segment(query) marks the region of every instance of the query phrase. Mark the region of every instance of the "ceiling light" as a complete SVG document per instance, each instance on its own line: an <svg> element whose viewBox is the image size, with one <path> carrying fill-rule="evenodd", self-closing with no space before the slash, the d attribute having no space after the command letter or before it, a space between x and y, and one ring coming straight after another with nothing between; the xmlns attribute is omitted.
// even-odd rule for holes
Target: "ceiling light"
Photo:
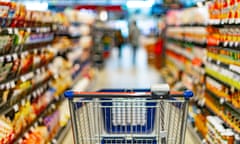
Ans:
<svg viewBox="0 0 240 144"><path fill-rule="evenodd" d="M144 1L140 0L136 0L132 1L127 1L126 5L127 5L128 8L148 8L153 6L154 2L154 0L148 0Z"/></svg>
<svg viewBox="0 0 240 144"><path fill-rule="evenodd" d="M24 4L28 10L33 10L44 11L48 10L48 3L46 2L41 2L33 1L35 2L31 1L26 1L28 2L24 2Z"/></svg>
<svg viewBox="0 0 240 144"><path fill-rule="evenodd" d="M108 17L107 11L100 11L99 16L100 20L103 21L107 21Z"/></svg>

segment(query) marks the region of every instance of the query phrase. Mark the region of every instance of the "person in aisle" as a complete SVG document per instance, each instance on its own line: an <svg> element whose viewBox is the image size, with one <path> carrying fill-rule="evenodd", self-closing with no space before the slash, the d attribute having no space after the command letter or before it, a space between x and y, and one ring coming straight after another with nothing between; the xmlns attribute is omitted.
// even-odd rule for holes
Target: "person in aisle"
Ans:
<svg viewBox="0 0 240 144"><path fill-rule="evenodd" d="M116 33L116 38L115 36L116 40L116 45L118 48L118 58L121 58L122 56L122 46L124 42L124 41L121 30L117 30Z"/></svg>
<svg viewBox="0 0 240 144"><path fill-rule="evenodd" d="M133 57L132 55L133 60L133 64L135 64L136 60L136 54L139 43L139 40L140 30L138 29L136 21L135 20L130 24L129 29L129 41L132 47L133 53Z"/></svg>

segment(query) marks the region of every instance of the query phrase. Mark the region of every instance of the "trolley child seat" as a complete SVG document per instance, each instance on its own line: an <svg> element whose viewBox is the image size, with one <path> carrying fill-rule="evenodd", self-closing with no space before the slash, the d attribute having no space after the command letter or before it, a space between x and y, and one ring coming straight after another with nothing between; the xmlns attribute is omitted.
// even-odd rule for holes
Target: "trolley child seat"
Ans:
<svg viewBox="0 0 240 144"><path fill-rule="evenodd" d="M121 89L105 89L95 92L66 91L64 95L68 98L71 116L71 120L75 144L183 144L185 136L188 107L188 100L193 96L193 92L189 90L182 92L170 92L169 86L166 84L159 84L151 87L151 89L135 89L131 90Z"/></svg>

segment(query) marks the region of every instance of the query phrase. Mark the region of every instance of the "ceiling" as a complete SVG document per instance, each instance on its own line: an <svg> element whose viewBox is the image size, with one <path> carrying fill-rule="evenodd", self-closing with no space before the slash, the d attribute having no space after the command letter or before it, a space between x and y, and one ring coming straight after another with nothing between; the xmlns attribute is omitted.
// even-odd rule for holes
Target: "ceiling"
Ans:
<svg viewBox="0 0 240 144"><path fill-rule="evenodd" d="M62 5L66 5L83 4L92 4L97 5L95 4L106 5L124 5L129 1L153 1L159 3L163 2L161 1L163 0L13 0L11 1L22 2L35 2L33 1L38 2L47 2L49 4Z"/></svg>

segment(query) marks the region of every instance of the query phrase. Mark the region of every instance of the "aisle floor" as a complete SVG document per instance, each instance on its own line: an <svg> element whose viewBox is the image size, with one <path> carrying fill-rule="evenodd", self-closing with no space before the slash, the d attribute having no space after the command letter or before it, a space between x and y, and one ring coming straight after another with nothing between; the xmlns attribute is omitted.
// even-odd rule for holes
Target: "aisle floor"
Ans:
<svg viewBox="0 0 240 144"><path fill-rule="evenodd" d="M138 88L149 88L151 84L159 83L163 82L163 81L158 71L147 64L147 56L145 51L143 48L139 48L137 52L136 63L137 64L133 64L132 59L132 53L131 49L132 48L127 45L123 48L123 56L120 60L118 57L118 51L117 49L113 49L110 57L107 61L104 69L102 70L97 73L97 77L93 86L92 90L98 90L104 88ZM71 129L63 141L63 144L71 144L73 143L73 139ZM190 133L187 130L186 140L185 144L196 144L196 143Z"/></svg>

